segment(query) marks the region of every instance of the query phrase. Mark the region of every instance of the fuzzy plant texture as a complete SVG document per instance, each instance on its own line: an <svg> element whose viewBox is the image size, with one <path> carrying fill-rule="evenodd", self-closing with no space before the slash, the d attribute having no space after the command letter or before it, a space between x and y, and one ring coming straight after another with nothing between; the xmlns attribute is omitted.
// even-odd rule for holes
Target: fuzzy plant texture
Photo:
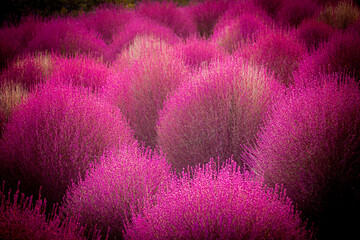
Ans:
<svg viewBox="0 0 360 240"><path fill-rule="evenodd" d="M124 222L127 220L131 221L132 214L131 210L138 211L142 210L145 198L150 199L159 191L168 180L170 176L170 165L168 164L164 155L144 148L138 148L135 146L124 146L124 148L117 150L109 150L102 156L98 165L94 165L83 180L78 183L73 185L68 191L64 200L64 207L62 211L65 216L69 216L76 217L83 224L87 224L88 227L92 228L96 226L105 233L110 228L109 234L110 238L123 239Z"/></svg>
<svg viewBox="0 0 360 240"><path fill-rule="evenodd" d="M283 99L275 104L273 112L268 116L266 124L257 136L256 146L247 150L244 155L244 161L249 164L255 173L264 176L264 182L270 186L277 184L283 184L289 196L304 214L314 222L322 239L332 236L349 236L356 231L351 216L355 217L359 210L358 202L360 194L358 187L360 183L359 173L360 169L360 98L359 85L351 78L337 74L323 75L320 80L311 79L307 81L301 80Z"/></svg>
<svg viewBox="0 0 360 240"><path fill-rule="evenodd" d="M68 85L58 86L47 84L32 94L12 112L12 117L4 129L3 140L0 144L1 160L1 177L13 184L21 181L25 193L30 194L36 193L41 185L44 190L44 195L51 203L60 202L69 184L80 176L84 176L89 163L97 161L107 147L113 147L134 142L133 134L122 114L112 105L90 94L87 89L74 88Z"/></svg>
<svg viewBox="0 0 360 240"><path fill-rule="evenodd" d="M5 185L4 181L2 189L0 192L0 238L3 240L20 240L24 239L43 240L49 239L58 240L68 239L69 240L82 240L89 239L84 234L84 227L77 222L71 219L62 218L57 212L57 208L55 205L51 213L47 216L45 212L46 206L46 200L42 198L40 193L38 199L34 201L33 196L27 197L19 191L19 186L15 193L13 193L9 190L8 194L4 193ZM92 240L101 240L99 233L96 229L93 229Z"/></svg>
<svg viewBox="0 0 360 240"><path fill-rule="evenodd" d="M198 166L192 169L192 178L185 172L180 179L175 178L169 183L167 188L156 196L156 205L148 204L142 212L136 215L126 227L126 239L234 239L311 239L312 232L305 229L305 225L289 199L281 188L277 187L273 189L263 186L260 178L254 177L250 172L240 173L235 162L228 160L221 167L216 169L214 160L204 166Z"/></svg>
<svg viewBox="0 0 360 240"><path fill-rule="evenodd" d="M108 85L108 90L111 101L122 110L129 120L131 126L135 132L135 136L138 140L143 142L148 146L155 147L156 143L156 123L158 119L158 113L163 107L166 97L179 86L181 82L187 81L189 73L188 69L178 56L174 47L159 39L149 36L141 36L135 38L133 43L125 53L121 56L122 60L128 62L128 67L121 75L123 84L116 79ZM125 93L125 97L121 96Z"/></svg>
<svg viewBox="0 0 360 240"><path fill-rule="evenodd" d="M226 60L214 63L208 68L202 70L187 82L183 84L166 100L164 108L160 113L157 128L157 143L159 147L166 155L173 168L180 172L189 165L194 165L208 162L211 157L225 159L234 156L235 161L240 161L239 156L242 150L241 144L251 143L263 121L263 116L277 97L283 90L283 86L263 70L258 69L240 58L233 57Z"/></svg>

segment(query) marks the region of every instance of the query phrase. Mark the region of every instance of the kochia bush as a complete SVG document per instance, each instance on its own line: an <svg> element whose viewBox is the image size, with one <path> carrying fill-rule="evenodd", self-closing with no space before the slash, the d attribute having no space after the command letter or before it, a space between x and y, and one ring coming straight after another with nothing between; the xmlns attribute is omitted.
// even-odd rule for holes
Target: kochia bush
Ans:
<svg viewBox="0 0 360 240"><path fill-rule="evenodd" d="M139 149L134 146L126 146L122 149L108 151L100 158L100 164L91 168L84 180L80 181L77 185L75 184L69 189L64 200L63 214L77 218L83 224L87 224L88 228L93 228L95 225L105 233L110 226L109 236L121 239L123 235L124 224L125 220L131 220L131 205L139 211L143 208L143 202L145 197L152 198L162 186L170 178L170 166L163 155L144 148Z"/></svg>
<svg viewBox="0 0 360 240"><path fill-rule="evenodd" d="M160 113L157 128L157 142L160 148L166 155L173 168L180 171L189 165L193 166L200 163L207 163L211 157L230 158L233 154L235 161L240 161L239 156L242 151L241 144L251 142L262 124L263 116L273 102L283 89L281 85L270 75L263 70L258 69L250 64L242 61L242 59L233 57L221 62L215 62L195 75L191 80L181 85L166 101L163 109Z"/></svg>
<svg viewBox="0 0 360 240"><path fill-rule="evenodd" d="M4 130L3 139L0 144L1 176L13 184L21 180L24 192L32 194L42 186L44 190L44 195L51 203L60 201L68 186L72 180L76 181L79 176L84 176L89 164L97 161L107 147L114 147L120 144L131 143L135 141L131 131L122 114L114 106L91 95L87 90L64 85L58 86L47 84L32 94L12 112L12 117Z"/></svg>
<svg viewBox="0 0 360 240"><path fill-rule="evenodd" d="M331 75L323 75L320 80L296 81L302 83L293 88L282 100L275 104L273 112L268 118L265 126L260 132L257 138L255 147L248 149L243 160L248 163L256 173L264 176L265 183L271 186L283 183L288 195L305 215L316 222L320 235L326 239L332 236L350 236L358 230L352 220L359 212L358 204L360 193L357 187L360 183L359 173L360 169L359 159L360 141L360 98L359 85L352 79L336 74Z"/></svg>
<svg viewBox="0 0 360 240"><path fill-rule="evenodd" d="M283 190L277 187L271 189L263 186L260 178L256 178L248 172L242 173L236 169L236 164L228 160L220 171L213 168L213 161L203 167L192 168L192 178L185 174L180 180L174 178L167 190L161 192L156 196L155 205L151 204L145 207L143 211L136 215L126 227L126 239L200 239L291 239L311 239L311 231L307 231L301 219Z"/></svg>

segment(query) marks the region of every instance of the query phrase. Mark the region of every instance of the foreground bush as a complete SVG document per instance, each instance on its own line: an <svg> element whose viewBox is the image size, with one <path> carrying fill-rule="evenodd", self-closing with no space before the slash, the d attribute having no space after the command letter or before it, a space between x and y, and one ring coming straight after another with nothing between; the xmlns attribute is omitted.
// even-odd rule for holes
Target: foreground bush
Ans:
<svg viewBox="0 0 360 240"><path fill-rule="evenodd" d="M140 36L135 38L133 43L125 53L121 56L121 60L127 62L128 66L121 75L122 80L116 80L108 84L108 90L110 101L120 108L128 118L131 126L134 129L136 138L154 149L155 144L156 132L155 128L158 117L158 111L162 109L165 98L183 82L188 80L188 69L186 68L173 47L165 42L153 37L145 36Z"/></svg>
<svg viewBox="0 0 360 240"><path fill-rule="evenodd" d="M109 236L121 239L125 220L131 220L131 213L130 204L138 210L143 209L143 202L145 197L151 198L161 187L168 179L170 175L170 166L163 155L151 151L147 149L137 149L136 146L129 146L119 150L115 150L109 151L101 157L99 165L92 167L86 177L76 185L74 184L68 191L64 200L65 205L62 211L67 216L77 217L80 222L87 225L91 228L96 226L102 230L104 234L110 226ZM143 239L151 239L151 237L147 237Z"/></svg>
<svg viewBox="0 0 360 240"><path fill-rule="evenodd" d="M19 188L13 195L9 190L7 197L3 187L0 193L0 238L3 240L17 240L25 239L42 240L49 239L60 240L64 239L73 240L78 240L87 239L84 233L83 227L78 223L68 218L62 219L56 212L58 208L54 207L48 218L45 213L46 205L46 200L41 198L41 194L33 205L33 196L27 198L24 194L19 192ZM100 239L100 236L95 229L92 240Z"/></svg>
<svg viewBox="0 0 360 240"><path fill-rule="evenodd" d="M243 174L236 170L236 164L230 161L226 162L220 171L213 168L213 161L203 167L192 168L193 178L186 174L180 179L174 179L166 191L160 192L156 197L156 205L150 204L128 224L126 230L126 239L311 239L311 232L306 230L297 212L283 191L277 187L273 189L263 187L261 181L247 172Z"/></svg>
<svg viewBox="0 0 360 240"><path fill-rule="evenodd" d="M42 186L44 190L44 195L50 203L59 202L72 180L76 181L79 175L84 176L90 162L96 162L106 148L134 142L133 136L121 113L113 106L89 94L86 89L73 88L69 86L56 86L48 84L27 97L26 101L18 105L4 131L3 139L0 143L0 153L1 177L15 185L20 179L25 193L34 194Z"/></svg>
<svg viewBox="0 0 360 240"><path fill-rule="evenodd" d="M304 214L307 217L314 221L319 229L319 234L324 240L335 236L341 238L346 236L351 237L358 229L352 219L359 213L359 191L357 187L360 183L359 173L360 169L359 161L360 137L360 97L359 86L351 79L335 74L322 76L321 80L304 81L296 87L282 100L275 105L273 114L268 118L266 126L261 130L257 138L256 147L251 148L245 155L245 162L249 163L255 172L264 176L265 183L271 186L278 184L283 184L289 196Z"/></svg>
<svg viewBox="0 0 360 240"><path fill-rule="evenodd" d="M240 161L239 156L242 150L241 145L252 141L258 130L262 126L263 116L282 89L279 83L270 75L243 61L239 58L234 57L222 62L215 63L201 71L189 81L185 83L166 100L164 107L159 116L157 127L157 142L160 148L166 155L173 168L181 172L185 167L208 162L211 157L230 158L233 154L235 161Z"/></svg>

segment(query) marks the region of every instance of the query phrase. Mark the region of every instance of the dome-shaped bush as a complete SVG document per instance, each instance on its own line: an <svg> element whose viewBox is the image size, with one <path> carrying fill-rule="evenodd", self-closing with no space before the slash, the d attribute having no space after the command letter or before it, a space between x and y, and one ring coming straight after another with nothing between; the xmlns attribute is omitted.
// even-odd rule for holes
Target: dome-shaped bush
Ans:
<svg viewBox="0 0 360 240"><path fill-rule="evenodd" d="M293 80L293 71L297 70L299 64L303 57L307 52L306 46L299 41L294 34L288 33L281 30L271 30L262 32L254 43L241 50L241 55L258 65L266 68L274 73L276 78L282 83L289 85Z"/></svg>
<svg viewBox="0 0 360 240"><path fill-rule="evenodd" d="M136 146L129 146L119 150L108 151L100 158L100 163L92 168L83 180L69 189L64 200L63 214L77 218L83 224L85 224L92 229L95 225L105 233L110 226L110 237L115 237L121 240L125 220L131 220L131 211L130 204L134 209L141 210L143 206L143 202L145 197L151 198L162 186L170 177L170 166L163 155L143 148L137 149Z"/></svg>
<svg viewBox="0 0 360 240"><path fill-rule="evenodd" d="M168 160L177 171L181 171L189 165L194 165L208 162L211 157L230 158L233 154L235 161L240 161L239 156L242 150L240 145L252 141L262 123L263 116L281 91L282 87L271 75L244 62L239 58L234 57L223 62L217 62L202 70L189 81L185 83L168 98L159 116L157 127L157 142L160 148L167 156Z"/></svg>
<svg viewBox="0 0 360 240"><path fill-rule="evenodd" d="M337 73L335 72L345 73L355 78L359 81L360 79L360 34L353 31L342 33L337 33L330 38L328 42L322 45L318 49L318 50L306 56L300 64L298 72L305 78L308 78L312 76L316 76L323 73Z"/></svg>
<svg viewBox="0 0 360 240"><path fill-rule="evenodd" d="M322 76L318 81L310 80L296 86L282 100L275 104L273 112L268 118L265 126L258 135L256 142L256 147L251 148L245 153L244 161L250 164L255 172L264 176L265 183L271 186L278 184L283 184L289 196L304 214L308 218L314 221L320 235L326 239L333 237L346 238L357 231L357 227L353 220L360 211L358 204L360 193L358 187L360 183L359 173L360 169L360 94L358 84L346 77L334 74Z"/></svg>
<svg viewBox="0 0 360 240"><path fill-rule="evenodd" d="M135 216L126 228L126 239L213 239L290 239L311 239L311 232L306 230L302 221L284 192L280 188L271 189L263 187L260 179L253 176L249 173L241 173L236 170L235 163L229 161L218 173L212 168L214 161L202 168L198 167L192 169L193 177L185 175L179 180L175 178L166 191L162 191L156 196L155 205L150 204L141 212Z"/></svg>
<svg viewBox="0 0 360 240"><path fill-rule="evenodd" d="M163 103L167 95L177 88L181 82L187 81L188 77L188 70L180 59L172 46L163 41L153 37L147 36L141 36L135 38L133 43L125 53L121 57L123 60L128 62L128 68L123 71L120 75L121 80L113 79L114 81L110 82L106 90L108 94L110 101L120 108L124 114L128 117L130 125L134 129L137 139L154 148L155 144L156 131L155 128L158 117L158 111L163 108Z"/></svg>
<svg viewBox="0 0 360 240"><path fill-rule="evenodd" d="M60 201L68 186L72 180L76 181L79 175L84 176L86 170L91 162L96 162L106 148L134 142L134 138L123 116L118 109L108 103L93 96L86 89L74 88L67 86L55 86L48 83L32 94L12 112L12 116L3 133L3 139L0 143L0 172L2 177L12 183L16 183L21 180L24 191L33 194L42 186L44 190L44 195L51 203Z"/></svg>

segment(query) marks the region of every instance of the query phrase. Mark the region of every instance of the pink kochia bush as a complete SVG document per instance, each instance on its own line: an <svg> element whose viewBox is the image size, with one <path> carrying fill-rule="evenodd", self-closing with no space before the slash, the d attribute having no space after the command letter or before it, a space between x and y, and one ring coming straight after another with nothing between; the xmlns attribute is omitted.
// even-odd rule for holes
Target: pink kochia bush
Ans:
<svg viewBox="0 0 360 240"><path fill-rule="evenodd" d="M143 211L136 215L126 227L126 239L152 239L156 240L165 239L242 239L311 239L311 231L306 230L298 212L294 208L290 200L279 186L272 189L263 186L260 178L255 177L248 172L241 173L233 161L226 161L221 170L212 168L216 165L213 161L204 166L191 169L193 178L184 173L181 179L174 178L166 190L158 193L155 200L156 204L148 204Z"/></svg>
<svg viewBox="0 0 360 240"><path fill-rule="evenodd" d="M118 106L128 118L131 126L135 132L135 137L149 146L155 147L155 142L156 132L155 128L158 117L158 111L162 109L165 98L183 82L188 80L189 71L181 60L173 47L160 39L148 36L140 36L135 38L133 43L125 53L119 58L120 64L124 61L128 63L128 68L124 70L119 79L114 79L114 81L109 83L107 92L111 102Z"/></svg>
<svg viewBox="0 0 360 240"><path fill-rule="evenodd" d="M91 57L79 55L73 58L59 57L55 58L54 64L56 67L53 72L51 77L48 80L56 85L61 84L67 84L75 86L81 86L89 89L93 92L98 92L106 85L108 80L113 77L115 73L109 69L106 65L99 60Z"/></svg>
<svg viewBox="0 0 360 240"><path fill-rule="evenodd" d="M316 1L314 0L304 0L300 1L286 0L282 0L281 6L280 6L275 18L282 26L297 26L305 19L312 17L318 10L318 5Z"/></svg>
<svg viewBox="0 0 360 240"><path fill-rule="evenodd" d="M40 194L34 205L33 196L27 198L24 193L20 193L19 188L13 195L10 189L6 197L5 189L4 185L0 193L0 238L3 240L25 239L42 240L46 239L61 240L65 239L70 240L83 240L87 239L84 233L84 228L77 222L68 218L63 220L56 212L58 208L54 207L48 218L45 213L46 205L46 200L41 198ZM100 239L100 234L96 231L94 231L92 239Z"/></svg>
<svg viewBox="0 0 360 240"><path fill-rule="evenodd" d="M320 47L316 51L304 58L299 67L299 73L306 78L324 73L334 73L339 72L348 74L360 81L360 33L353 31L347 32L341 32L334 34L328 42Z"/></svg>
<svg viewBox="0 0 360 240"><path fill-rule="evenodd" d="M242 56L258 65L266 68L270 71L274 72L276 78L283 84L288 85L293 82L293 71L297 70L299 63L307 52L306 46L299 41L294 34L288 33L281 30L277 30L273 30L265 31L260 34L255 42L241 51Z"/></svg>
<svg viewBox="0 0 360 240"><path fill-rule="evenodd" d="M183 38L187 37L191 34L196 33L196 27L191 18L190 14L186 11L179 7L177 7L176 3L170 1L166 1L158 2L157 1L149 2L143 1L136 7L136 11L139 15L147 17L156 21L174 30L177 35Z"/></svg>
<svg viewBox="0 0 360 240"><path fill-rule="evenodd" d="M336 236L343 238L351 237L357 230L356 223L352 222L360 210L358 205L360 193L357 187L360 183L359 173L360 169L360 98L359 85L348 77L334 74L332 75L323 75L320 80L296 81L301 83L292 89L282 100L275 104L273 112L268 118L266 125L258 134L255 147L249 149L244 156L244 161L248 163L257 174L264 176L264 182L270 186L283 183L288 195L305 215L314 221L319 230L319 234L326 239Z"/></svg>
<svg viewBox="0 0 360 240"><path fill-rule="evenodd" d="M3 140L0 144L0 169L1 176L12 183L17 183L20 179L25 192L33 194L42 186L44 190L44 196L51 202L59 202L66 191L68 185L79 177L84 175L90 163L96 162L106 148L134 142L133 134L123 116L114 106L90 94L87 89L73 88L67 85L59 86L47 84L37 90L13 111L12 116L3 133Z"/></svg>
<svg viewBox="0 0 360 240"><path fill-rule="evenodd" d="M241 145L250 142L255 136L262 123L263 116L277 97L283 91L283 87L270 75L245 62L240 58L233 57L221 62L215 62L195 75L190 81L183 84L166 101L163 109L160 113L157 128L157 142L160 148L166 155L173 168L180 172L189 165L194 165L208 162L211 157L230 158L233 154L235 161L240 161L239 156L242 151Z"/></svg>
<svg viewBox="0 0 360 240"><path fill-rule="evenodd" d="M263 19L257 15L248 13L245 13L235 18L229 19L224 19L216 25L212 38L217 44L225 49L228 53L232 53L236 49L247 43L251 43L255 41L260 32L266 30L266 25Z"/></svg>
<svg viewBox="0 0 360 240"><path fill-rule="evenodd" d="M62 54L73 55L80 53L83 54L88 54L93 56L100 57L106 52L107 46L104 41L100 38L96 32L87 29L83 23L77 19L68 17L66 18L57 17L43 22L41 26L36 33L32 40L28 43L27 47L24 51L28 52L45 51L54 51Z"/></svg>
<svg viewBox="0 0 360 240"><path fill-rule="evenodd" d="M211 61L215 61L219 59L223 59L226 55L225 51L218 47L215 43L204 38L198 37L193 36L179 43L175 47L179 53L181 58L182 58L184 63L191 69L198 69L204 66L208 66Z"/></svg>
<svg viewBox="0 0 360 240"><path fill-rule="evenodd" d="M92 167L84 179L77 184L74 184L68 191L64 200L64 207L62 211L66 216L76 217L82 224L86 224L91 228L96 226L103 231L103 236L110 226L109 234L110 238L122 239L125 220L131 220L132 214L131 210L139 211L143 208L145 196L149 199L153 197L162 186L169 180L171 167L167 162L164 155L144 148L138 148L135 146L126 146L119 150L111 150L106 152L101 158L99 164Z"/></svg>

